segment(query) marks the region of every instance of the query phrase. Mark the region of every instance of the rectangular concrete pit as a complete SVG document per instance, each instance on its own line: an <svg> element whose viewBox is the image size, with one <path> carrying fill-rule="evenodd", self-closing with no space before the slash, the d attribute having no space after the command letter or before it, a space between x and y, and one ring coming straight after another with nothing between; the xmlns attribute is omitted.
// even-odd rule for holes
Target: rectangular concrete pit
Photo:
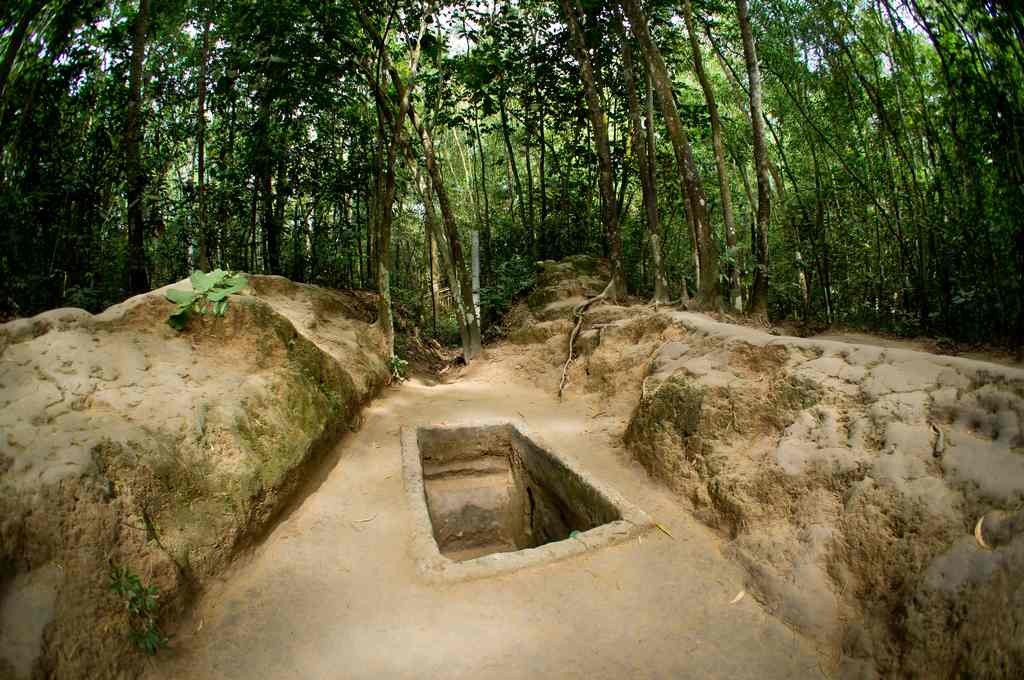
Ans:
<svg viewBox="0 0 1024 680"><path fill-rule="evenodd" d="M417 519L416 543L421 570L450 578L482 576L578 553L589 548L617 542L652 525L646 516L613 493L601 489L584 474L507 422L489 425L456 427L426 427L403 430L403 454L406 483Z"/></svg>

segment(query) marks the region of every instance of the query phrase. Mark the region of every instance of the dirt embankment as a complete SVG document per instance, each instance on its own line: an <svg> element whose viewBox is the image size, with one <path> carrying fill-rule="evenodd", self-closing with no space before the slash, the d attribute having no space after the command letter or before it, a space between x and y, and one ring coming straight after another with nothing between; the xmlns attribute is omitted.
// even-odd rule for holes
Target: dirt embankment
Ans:
<svg viewBox="0 0 1024 680"><path fill-rule="evenodd" d="M360 407L386 384L388 373L370 299L288 282L283 278L255 276L247 295L233 296L226 318L198 317L180 334L164 323L172 307L158 290L135 298L95 316L76 309L56 310L0 326L0 677L118 677L137 668L143 656L128 639L135 620L109 585L113 570L127 568L143 585L158 587L157 613L164 622L184 608L199 586L266 530L318 454L359 418Z"/></svg>
<svg viewBox="0 0 1024 680"><path fill-rule="evenodd" d="M755 329L715 322L706 316L644 306L592 306L577 348L582 357L571 367L566 398L581 390L601 392L626 423L623 440L631 456L678 494L688 510L731 540L726 551L748 570L748 589L781 619L818 641L832 673L844 678L872 678L880 675L1018 677L1024 665L1024 535L1010 536L988 551L972 535L977 522L994 511L1017 512L1024 500L1024 371L989 363L883 347L774 336ZM541 264L540 288L512 314L511 340L525 346L519 364L543 386L556 391L575 305L603 288L601 263L577 258Z"/></svg>

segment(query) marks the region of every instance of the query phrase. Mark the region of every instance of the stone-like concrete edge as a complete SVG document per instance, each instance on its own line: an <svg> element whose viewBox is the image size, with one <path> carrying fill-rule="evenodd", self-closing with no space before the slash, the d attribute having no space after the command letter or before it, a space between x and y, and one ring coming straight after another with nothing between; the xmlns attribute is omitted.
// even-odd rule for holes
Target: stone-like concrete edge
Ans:
<svg viewBox="0 0 1024 680"><path fill-rule="evenodd" d="M507 553L497 553L462 562L455 562L442 555L435 541L427 508L421 462L417 440L417 427L407 426L401 429L403 479L413 518L411 551L421 577L431 583L447 583L479 579L505 574L570 558L589 551L625 542L654 528L655 524L646 513L584 471L574 459L556 451L528 430L522 422L506 420L486 420L426 427L449 430L499 426L510 426L558 459L566 468L590 485L620 512L622 519L588 530L575 537L533 548Z"/></svg>

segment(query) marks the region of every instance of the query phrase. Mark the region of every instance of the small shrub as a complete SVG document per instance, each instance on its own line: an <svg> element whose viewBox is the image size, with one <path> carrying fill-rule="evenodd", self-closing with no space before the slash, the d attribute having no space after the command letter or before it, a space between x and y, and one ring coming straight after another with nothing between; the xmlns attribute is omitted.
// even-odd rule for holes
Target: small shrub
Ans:
<svg viewBox="0 0 1024 680"><path fill-rule="evenodd" d="M481 290L481 304L493 318L497 318L504 314L508 309L521 295L535 286L537 278L535 264L527 258L520 256L516 256L499 264L494 271L494 280L492 285L485 287Z"/></svg>
<svg viewBox="0 0 1024 680"><path fill-rule="evenodd" d="M401 358L396 354L390 358L390 367L392 379L398 382L403 382L407 377L407 371L409 362Z"/></svg>
<svg viewBox="0 0 1024 680"><path fill-rule="evenodd" d="M223 316L228 308L228 297L239 292L249 284L244 275L227 272L218 269L208 273L194 271L189 279L193 288L192 292L175 289L166 290L165 296L168 300L177 304L177 308L168 319L168 324L176 330L183 330L193 312L203 314L212 313L216 316Z"/></svg>
<svg viewBox="0 0 1024 680"><path fill-rule="evenodd" d="M139 577L127 567L111 565L109 589L122 599L128 612L130 627L128 637L137 648L151 656L167 645L168 640L160 630L155 621L159 590L154 586L144 586Z"/></svg>

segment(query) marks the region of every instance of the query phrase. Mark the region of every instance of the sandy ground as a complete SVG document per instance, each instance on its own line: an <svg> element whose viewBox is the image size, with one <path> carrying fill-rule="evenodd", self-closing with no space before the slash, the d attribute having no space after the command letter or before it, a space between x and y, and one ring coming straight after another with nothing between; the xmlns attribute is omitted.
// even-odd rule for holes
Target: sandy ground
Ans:
<svg viewBox="0 0 1024 680"><path fill-rule="evenodd" d="M256 550L210 589L178 631L170 648L148 666L148 678L573 678L768 678L821 677L819 658L812 643L766 613L749 595L729 604L744 585L744 571L722 554L723 541L685 512L668 490L650 481L638 465L629 463L618 443L628 414L602 411L611 407L598 396L574 395L561 404L517 371L515 357L500 350L453 382L431 387L414 381L392 389L365 411L363 426L338 444L320 477L312 481L305 497ZM446 585L429 585L418 578L410 551L412 518L401 478L400 426L466 422L497 417L522 420L556 450L572 455L594 475L659 521L672 536L653 530L634 541L500 577Z"/></svg>

